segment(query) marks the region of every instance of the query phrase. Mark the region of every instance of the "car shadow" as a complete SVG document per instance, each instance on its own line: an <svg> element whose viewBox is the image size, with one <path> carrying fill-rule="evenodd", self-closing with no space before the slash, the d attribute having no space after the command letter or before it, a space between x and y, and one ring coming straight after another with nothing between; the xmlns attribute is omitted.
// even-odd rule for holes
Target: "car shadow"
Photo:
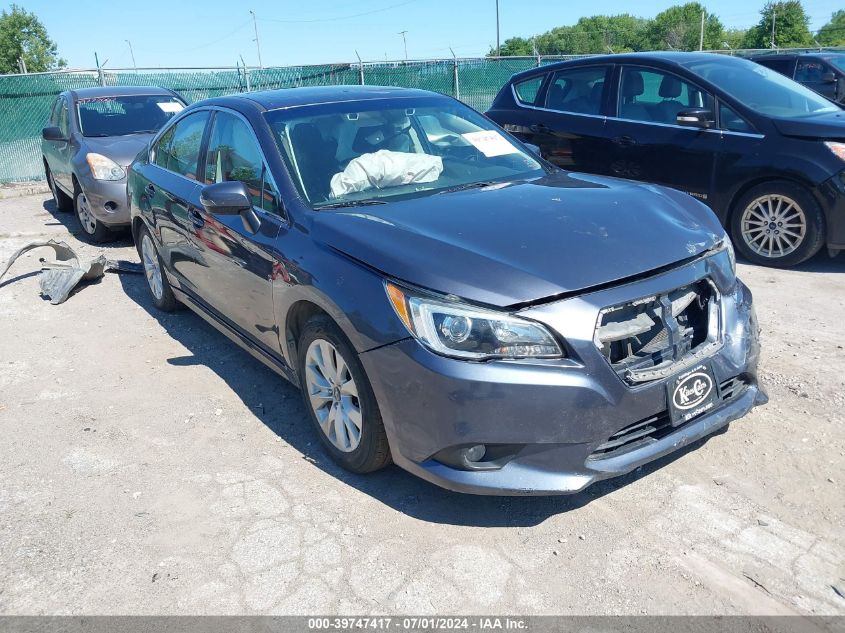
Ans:
<svg viewBox="0 0 845 633"><path fill-rule="evenodd" d="M168 359L169 364L179 366L201 365L215 371L261 422L293 448L310 464L399 512L426 522L477 527L526 527L539 524L552 516L577 509L594 500L641 479L704 444L704 439L624 476L598 483L575 495L546 497L475 496L452 492L433 485L393 465L375 473L356 475L337 466L324 451L307 415L298 389L273 372L188 309L164 314L153 305L144 277L139 275L119 275L126 294L161 324L169 335L190 351L189 355Z"/></svg>
<svg viewBox="0 0 845 633"><path fill-rule="evenodd" d="M45 223L45 226L52 226L61 225L72 235L77 239L87 244L106 249L111 248L120 248L128 246L132 244L132 239L129 229L121 229L114 232L115 239L109 242L94 244L88 241L78 219L77 215L72 211L65 212L58 210L57 206L54 200L50 197L45 200L42 204L43 209L50 213L56 221L55 223Z"/></svg>
<svg viewBox="0 0 845 633"><path fill-rule="evenodd" d="M799 272L838 273L845 273L845 252L841 252L834 257L830 257L826 248L822 248L822 250L810 259L796 266L791 267L787 270ZM745 259L741 255L737 254L737 262L754 267L755 264ZM762 266L755 266L761 268L766 268Z"/></svg>

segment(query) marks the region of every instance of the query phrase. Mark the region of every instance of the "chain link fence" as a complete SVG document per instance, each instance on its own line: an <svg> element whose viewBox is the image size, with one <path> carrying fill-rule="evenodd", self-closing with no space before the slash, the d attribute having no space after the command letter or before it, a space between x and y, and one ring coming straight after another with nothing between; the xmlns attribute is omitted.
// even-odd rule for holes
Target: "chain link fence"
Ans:
<svg viewBox="0 0 845 633"><path fill-rule="evenodd" d="M361 62L341 64L263 68L132 69L65 71L60 72L0 76L0 183L39 180L44 178L40 146L40 134L47 121L55 97L64 90L98 86L159 86L176 90L188 103L212 97L241 92L306 86L359 84L409 87L430 90L454 96L479 111L486 110L499 90L513 74L536 66L584 56L540 56L384 62ZM738 55L744 51L721 51Z"/></svg>

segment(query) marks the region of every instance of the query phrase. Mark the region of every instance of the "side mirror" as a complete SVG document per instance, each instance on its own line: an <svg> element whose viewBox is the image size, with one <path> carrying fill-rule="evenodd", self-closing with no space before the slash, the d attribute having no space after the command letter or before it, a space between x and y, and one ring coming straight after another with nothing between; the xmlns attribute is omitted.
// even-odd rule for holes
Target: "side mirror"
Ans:
<svg viewBox="0 0 845 633"><path fill-rule="evenodd" d="M200 202L207 212L217 215L240 215L247 231L254 234L260 227L260 220L253 209L252 200L245 184L240 181L226 181L204 186L200 193Z"/></svg>
<svg viewBox="0 0 845 633"><path fill-rule="evenodd" d="M52 126L50 127L46 127L42 129L42 135L43 139L50 141L66 141L68 140L64 135L59 127Z"/></svg>
<svg viewBox="0 0 845 633"><path fill-rule="evenodd" d="M534 144L528 143L524 143L525 146L534 154L539 157L541 157L541 152L540 147Z"/></svg>
<svg viewBox="0 0 845 633"><path fill-rule="evenodd" d="M676 119L678 125L707 129L715 126L715 118L713 112L707 109L701 108L690 108L678 112Z"/></svg>
<svg viewBox="0 0 845 633"><path fill-rule="evenodd" d="M821 83L834 83L838 80L834 72L829 71L822 74L821 79Z"/></svg>

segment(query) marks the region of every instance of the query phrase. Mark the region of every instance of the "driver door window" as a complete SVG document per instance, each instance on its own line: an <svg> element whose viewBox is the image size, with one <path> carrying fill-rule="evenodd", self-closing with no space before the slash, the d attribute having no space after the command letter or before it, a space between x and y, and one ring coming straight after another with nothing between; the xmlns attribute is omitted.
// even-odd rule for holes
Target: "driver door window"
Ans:
<svg viewBox="0 0 845 633"><path fill-rule="evenodd" d="M632 120L676 125L678 112L688 108L703 108L713 110L713 97L693 84L683 80L675 75L656 70L633 67L624 67L622 73L621 84L619 92L619 117Z"/></svg>
<svg viewBox="0 0 845 633"><path fill-rule="evenodd" d="M246 185L255 206L269 212L278 213L278 193L268 178L263 155L249 126L237 116L222 111L216 113L206 155L204 183L210 184L228 181L241 181Z"/></svg>

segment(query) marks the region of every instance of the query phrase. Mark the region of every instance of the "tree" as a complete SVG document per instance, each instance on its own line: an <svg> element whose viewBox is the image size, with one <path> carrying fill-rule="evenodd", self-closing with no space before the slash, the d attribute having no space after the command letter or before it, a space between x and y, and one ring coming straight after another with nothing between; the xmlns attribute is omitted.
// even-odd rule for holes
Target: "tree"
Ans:
<svg viewBox="0 0 845 633"><path fill-rule="evenodd" d="M23 59L28 72L40 72L66 66L65 60L58 57L56 44L50 39L44 26L35 15L12 3L9 11L3 10L0 16L0 73L19 73L19 59Z"/></svg>
<svg viewBox="0 0 845 633"><path fill-rule="evenodd" d="M704 14L704 34L703 45L704 49L714 49L723 48L724 34L723 25L717 16L707 13L703 5L696 2L691 2L686 4L672 7L658 14L649 24L647 40L647 47L656 50L670 49L687 51L698 50L701 42L701 21Z"/></svg>
<svg viewBox="0 0 845 633"><path fill-rule="evenodd" d="M728 48L732 49L741 48L748 32L744 29L738 28L732 28L730 29L726 29L723 34L723 42L721 48Z"/></svg>
<svg viewBox="0 0 845 633"><path fill-rule="evenodd" d="M824 46L838 46L845 45L845 10L837 10L832 16L829 22L824 25L819 31L816 38L818 42Z"/></svg>
<svg viewBox="0 0 845 633"><path fill-rule="evenodd" d="M515 37L505 40L500 47L500 56L530 56L534 54L531 40L521 37ZM492 57L496 55L496 50L494 46L487 55Z"/></svg>
<svg viewBox="0 0 845 633"><path fill-rule="evenodd" d="M774 42L775 47L797 47L812 46L813 39L808 27L809 19L802 5L800 0L785 0L776 2L769 1L761 11L761 18L759 23L749 29L743 44L747 48L770 48L772 44L772 32L773 16L775 29Z"/></svg>

